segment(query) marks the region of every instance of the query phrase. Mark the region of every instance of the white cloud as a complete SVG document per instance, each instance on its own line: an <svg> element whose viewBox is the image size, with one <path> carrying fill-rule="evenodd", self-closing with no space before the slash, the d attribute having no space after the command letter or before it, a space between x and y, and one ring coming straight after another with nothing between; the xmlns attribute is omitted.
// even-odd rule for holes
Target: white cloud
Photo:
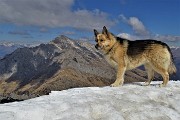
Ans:
<svg viewBox="0 0 180 120"><path fill-rule="evenodd" d="M162 35L156 34L151 37L154 39L159 40L167 42L180 42L180 36L164 35Z"/></svg>
<svg viewBox="0 0 180 120"><path fill-rule="evenodd" d="M97 10L90 11L85 9L73 10L72 7L74 3L74 0L1 0L0 3L0 22L3 23L10 23L22 25L29 25L45 27L73 27L79 29L90 29L94 28L98 29L103 27L104 25L109 26L111 26L116 23L112 20L108 20L108 14L101 11L97 9Z"/></svg>
<svg viewBox="0 0 180 120"><path fill-rule="evenodd" d="M137 18L135 17L130 17L129 19L129 23L133 28L136 33L140 35L148 35L149 33L146 29L142 22Z"/></svg>
<svg viewBox="0 0 180 120"><path fill-rule="evenodd" d="M72 31L65 31L61 34L66 35L74 35L76 33Z"/></svg>
<svg viewBox="0 0 180 120"><path fill-rule="evenodd" d="M121 33L117 35L119 37L131 40L135 40L139 39L139 37L134 35L131 35L127 33Z"/></svg>
<svg viewBox="0 0 180 120"><path fill-rule="evenodd" d="M153 34L149 32L141 21L136 17L129 17L129 19L127 18L122 14L119 16L121 20L131 26L135 33L136 34L123 33L119 33L117 36L131 40L137 40L146 39L150 39L159 40L167 43L171 45L178 44L180 43L180 36L166 35Z"/></svg>
<svg viewBox="0 0 180 120"><path fill-rule="evenodd" d="M117 35L119 37L131 40L137 40L148 39L152 39L161 41L166 43L170 45L171 46L179 46L180 42L180 36L165 35L161 35L157 34L153 35L143 36L134 35L126 33L121 33Z"/></svg>
<svg viewBox="0 0 180 120"><path fill-rule="evenodd" d="M149 35L149 32L140 20L136 17L130 17L129 19L127 18L122 14L119 16L121 20L127 23L133 28L134 32L138 35L145 36Z"/></svg>

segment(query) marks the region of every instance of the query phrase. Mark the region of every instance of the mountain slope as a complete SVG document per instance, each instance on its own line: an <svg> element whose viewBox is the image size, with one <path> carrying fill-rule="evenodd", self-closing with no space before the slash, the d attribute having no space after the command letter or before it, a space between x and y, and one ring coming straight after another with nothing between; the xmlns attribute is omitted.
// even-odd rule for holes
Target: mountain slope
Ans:
<svg viewBox="0 0 180 120"><path fill-rule="evenodd" d="M0 42L0 59L4 57L6 55L11 53L17 49L17 48L30 47L40 45L38 43L34 44L27 44L19 43L7 42L3 41L5 42Z"/></svg>
<svg viewBox="0 0 180 120"><path fill-rule="evenodd" d="M16 99L25 99L33 97L39 95L47 94L53 90L62 90L70 88L78 87L93 86L107 86L114 82L116 73L114 69L110 67L108 63L104 59L102 55L94 47L94 45L84 42L76 41L69 38L65 36L59 36L49 43L47 44L42 44L38 46L29 48L29 47L19 48L12 53L6 56L0 60L0 94L13 96ZM137 70L128 71L125 76L125 81L128 82L141 81L145 81L147 76L145 72L139 69L135 69ZM159 78L155 78L156 80Z"/></svg>
<svg viewBox="0 0 180 120"><path fill-rule="evenodd" d="M174 62L176 66L177 70L177 73L176 74L171 76L171 79L176 80L180 80L180 48L178 47L174 48L171 48L171 50L173 54L174 58Z"/></svg>
<svg viewBox="0 0 180 120"><path fill-rule="evenodd" d="M23 45L14 44L8 43L0 43L0 58L2 58L7 54L9 54L18 48L26 47Z"/></svg>
<svg viewBox="0 0 180 120"><path fill-rule="evenodd" d="M156 85L162 83L158 81L159 82L153 82L151 86L140 86L141 83L131 84L125 84L124 86L112 88L113 87L96 87L78 88L61 91L53 91L48 95L20 102L9 103L0 105L0 119L3 120L58 120L119 120L180 120L180 87L179 89L180 83L179 81L170 81L166 88L162 88L156 87Z"/></svg>

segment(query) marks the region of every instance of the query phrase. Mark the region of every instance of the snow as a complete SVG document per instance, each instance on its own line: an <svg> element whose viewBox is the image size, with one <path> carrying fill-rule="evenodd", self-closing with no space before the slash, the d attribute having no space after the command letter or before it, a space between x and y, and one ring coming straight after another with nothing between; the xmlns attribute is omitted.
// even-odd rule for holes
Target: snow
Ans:
<svg viewBox="0 0 180 120"><path fill-rule="evenodd" d="M174 46L172 46L169 48L177 50L178 49L180 48L180 47Z"/></svg>
<svg viewBox="0 0 180 120"><path fill-rule="evenodd" d="M162 88L158 87L159 82L154 82L149 86L141 86L142 83L136 83L126 84L121 87L95 87L77 88L61 91L53 91L48 95L43 96L36 98L19 102L0 104L0 120L180 120L180 81L170 81L167 87Z"/></svg>

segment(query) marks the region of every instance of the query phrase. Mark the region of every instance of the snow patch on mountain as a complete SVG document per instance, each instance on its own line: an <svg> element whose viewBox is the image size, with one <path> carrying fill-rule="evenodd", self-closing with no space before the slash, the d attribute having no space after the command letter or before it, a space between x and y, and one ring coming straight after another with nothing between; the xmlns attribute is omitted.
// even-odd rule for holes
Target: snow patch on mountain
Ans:
<svg viewBox="0 0 180 120"><path fill-rule="evenodd" d="M180 120L180 81L170 81L167 87L162 88L158 87L159 81L153 83L149 86L141 86L142 83L138 83L126 84L121 87L94 87L78 88L60 91L53 91L48 95L43 96L36 98L20 102L8 103L0 105L0 119L3 120L65 120L118 120Z"/></svg>

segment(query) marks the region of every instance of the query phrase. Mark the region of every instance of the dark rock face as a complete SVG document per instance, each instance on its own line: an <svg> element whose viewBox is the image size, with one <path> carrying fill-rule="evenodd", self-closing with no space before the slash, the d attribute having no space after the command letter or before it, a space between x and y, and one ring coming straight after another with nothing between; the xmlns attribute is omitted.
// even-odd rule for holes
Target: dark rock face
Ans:
<svg viewBox="0 0 180 120"><path fill-rule="evenodd" d="M171 50L173 54L174 58L174 62L176 66L177 70L177 73L175 75L171 75L170 79L175 80L180 80L180 48L171 48Z"/></svg>
<svg viewBox="0 0 180 120"><path fill-rule="evenodd" d="M12 99L20 99L18 100L26 99L37 96L47 94L53 90L62 90L76 87L97 86L105 86L109 85L114 82L116 73L114 69L110 67L108 63L104 59L101 53L95 49L93 45L86 42L75 41L70 39L65 36L59 36L54 40L47 44L42 44L36 47L30 47L20 48L16 50L12 53L6 56L0 60L0 94L3 94L5 96L12 97ZM141 81L145 81L147 77L146 73L139 69L126 72L125 81L128 82Z"/></svg>
<svg viewBox="0 0 180 120"><path fill-rule="evenodd" d="M9 76L7 75L5 80L6 80L7 83L14 81L18 81L19 83L19 88L28 83L31 82L31 81L41 77L41 81L42 80L51 76L52 76L53 73L59 69L59 67L58 63L55 63L51 64L51 57L54 52L55 47L52 45L43 45L43 44L38 47L32 48L20 48L16 50L16 51L2 59L0 63L0 75L2 76L5 74L9 74ZM45 54L40 54L36 51L43 51L44 53Z"/></svg>
<svg viewBox="0 0 180 120"><path fill-rule="evenodd" d="M15 99L14 99L10 97L6 97L6 98L0 100L0 104L12 102L18 101L22 101L23 100Z"/></svg>

